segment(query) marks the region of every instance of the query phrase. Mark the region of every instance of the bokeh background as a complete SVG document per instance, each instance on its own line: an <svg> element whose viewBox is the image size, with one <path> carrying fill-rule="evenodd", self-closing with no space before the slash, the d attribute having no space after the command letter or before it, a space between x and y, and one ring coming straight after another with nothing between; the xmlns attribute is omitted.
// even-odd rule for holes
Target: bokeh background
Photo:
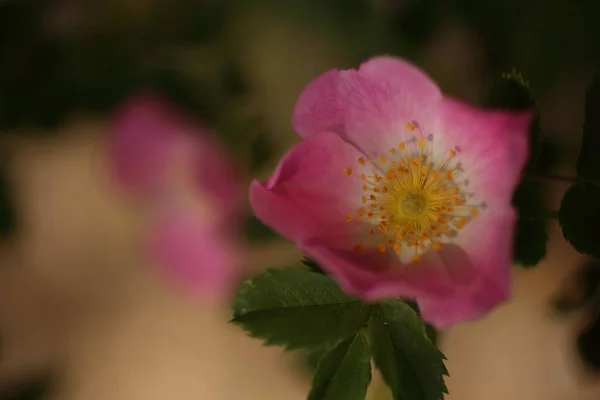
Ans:
<svg viewBox="0 0 600 400"><path fill-rule="evenodd" d="M0 399L154 400L175 399L304 399L310 387L311 370L302 355L265 347L228 323L229 303L209 306L182 295L157 275L151 261L142 257L139 246L149 216L115 188L107 167L107 119L115 106L141 87L156 89L219 133L247 180L266 177L284 151L297 140L289 120L298 94L311 79L330 68L353 67L372 55L387 53L410 59L430 74L448 94L482 104L494 79L515 68L528 80L542 118L543 137L560 150L552 171L572 176L583 119L585 91L600 64L600 4L591 1L533 0L300 0L116 0L94 1L60 0L0 1L0 264ZM553 298L573 286L573 274L588 262L563 241L556 223L549 223L548 259L532 269L514 268L514 298L482 320L458 326L438 335L438 343L448 358L450 400L583 400L600 398L600 389L593 349L580 350L578 339L597 317L581 311L561 315L553 306ZM296 265L301 256L292 245L278 238L252 218L249 208L244 241L248 251L243 273L247 277L268 267ZM556 209L567 186L556 184L547 188L545 202ZM370 399L390 399L378 377L374 378Z"/></svg>

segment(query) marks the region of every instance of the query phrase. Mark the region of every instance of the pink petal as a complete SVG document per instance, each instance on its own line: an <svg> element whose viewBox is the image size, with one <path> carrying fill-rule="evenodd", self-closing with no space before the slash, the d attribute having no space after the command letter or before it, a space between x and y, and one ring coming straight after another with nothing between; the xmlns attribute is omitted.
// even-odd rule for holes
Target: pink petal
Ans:
<svg viewBox="0 0 600 400"><path fill-rule="evenodd" d="M419 132L410 133L404 128L407 122L417 121L427 136L435 118L438 104L442 97L438 87L425 73L406 61L388 56L374 58L362 64L359 70L329 71L312 82L301 94L294 111L293 126L303 138L326 130L340 134L345 140L354 145L368 156L374 158Z"/></svg>
<svg viewBox="0 0 600 400"><path fill-rule="evenodd" d="M347 114L345 119L348 136L358 143L365 152L372 154L382 150L388 151L390 143L392 147L399 143L398 135L404 132L405 123L416 121L423 129L426 135L434 121L438 104L442 99L442 95L437 85L429 76L412 64L404 60L387 56L374 58L362 64L359 69L359 73L350 81L351 89ZM367 143L373 143L367 150Z"/></svg>
<svg viewBox="0 0 600 400"><path fill-rule="evenodd" d="M477 272L475 281L468 286L458 287L454 295L446 297L432 296L419 299L419 304L423 318L431 323L439 329L447 327L459 321L474 319L483 315L493 307L508 299L510 294L510 274L512 262L514 232L516 220L516 212L511 208L485 212L464 227L455 241L458 245L463 247L467 253Z"/></svg>
<svg viewBox="0 0 600 400"><path fill-rule="evenodd" d="M204 221L195 214L193 209L182 209L168 212L162 215L154 230L149 242L149 249L150 255L159 265L169 280L194 295L198 295L207 300L218 300L230 294L237 277L237 269L239 254L239 250L232 237L223 233L218 225L209 221Z"/></svg>
<svg viewBox="0 0 600 400"><path fill-rule="evenodd" d="M362 189L363 182L356 176L346 176L346 168L358 166L357 159L362 156L355 148L345 142L335 133L323 133L308 138L297 144L284 156L274 173L265 183L253 182L250 189L250 202L256 216L283 236L293 241L301 241L309 235L313 236L321 233L348 229L346 215L354 215L361 205Z"/></svg>
<svg viewBox="0 0 600 400"><path fill-rule="evenodd" d="M461 149L459 160L463 166L465 176L470 180L470 188L478 198L482 199L488 204L496 203L505 206L510 204L514 189L520 180L521 172L529 155L528 142L529 127L534 113L529 112L487 111L473 107L456 100L445 98L441 106L435 137L442 140L436 141L436 145L444 150L453 149L456 145Z"/></svg>
<svg viewBox="0 0 600 400"><path fill-rule="evenodd" d="M340 283L341 287L347 292L367 301L375 301L387 298L420 298L424 296L448 296L455 292L455 283L444 265L433 263L428 260L418 264L404 264L393 254L382 254L373 249L368 249L362 253L357 253L349 249L337 248L330 243L327 237L316 239L310 239L300 245L304 252L312 259L318 262L323 269Z"/></svg>
<svg viewBox="0 0 600 400"><path fill-rule="evenodd" d="M337 69L328 71L315 79L302 91L297 101L292 118L292 125L294 129L300 136L305 137L316 134L322 133L327 131L336 133L342 136L344 131L345 99L344 93L346 92L345 86L347 82L347 77L353 72L338 70Z"/></svg>

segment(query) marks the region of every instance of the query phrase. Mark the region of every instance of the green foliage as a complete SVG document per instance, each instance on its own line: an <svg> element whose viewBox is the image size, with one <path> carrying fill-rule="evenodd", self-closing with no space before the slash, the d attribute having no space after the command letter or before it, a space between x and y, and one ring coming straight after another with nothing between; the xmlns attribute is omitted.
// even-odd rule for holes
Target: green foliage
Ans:
<svg viewBox="0 0 600 400"><path fill-rule="evenodd" d="M335 342L353 333L367 325L371 310L370 306L362 303L358 300L345 294L333 280L323 275L301 269L288 268L268 270L245 282L240 289L234 307L234 322L238 324L252 336L262 338L267 345L280 345L287 348L318 347L326 343Z"/></svg>
<svg viewBox="0 0 600 400"><path fill-rule="evenodd" d="M410 306L399 300L383 301L372 315L369 329L371 348L376 366L380 371L386 383L392 391L395 400L441 400L447 391L443 376L449 374L443 362L445 358L428 338L422 321Z"/></svg>
<svg viewBox="0 0 600 400"><path fill-rule="evenodd" d="M530 109L534 107L534 101L530 94L529 85L522 75L515 70L510 71L512 72L502 74L501 78L494 81L490 89L486 102L486 106L492 108L500 108L518 111Z"/></svg>
<svg viewBox="0 0 600 400"><path fill-rule="evenodd" d="M321 358L313 381L312 389L307 400L364 400L371 379L371 370L370 355L367 341L362 332L358 332L341 342Z"/></svg>
<svg viewBox="0 0 600 400"><path fill-rule="evenodd" d="M234 310L234 321L247 331L249 335L263 339L267 345L280 345L288 349L302 349L308 367L316 371L309 399L364 399L371 377L370 348L376 364L397 400L440 400L447 391L443 376L448 374L443 362L445 358L430 340L427 329L414 307L400 300L390 300L368 305L343 293L334 281L325 275L308 270L287 268L267 271L244 283L238 294ZM366 328L369 334L369 347L363 333ZM318 265L312 261L304 260L305 266Z"/></svg>
<svg viewBox="0 0 600 400"><path fill-rule="evenodd" d="M437 344L437 339L438 333L436 329L432 326L428 324L425 324L425 329L427 336L429 339L433 344ZM414 310L417 315L420 315L420 310L417 303L413 301L407 300L403 301L410 307Z"/></svg>
<svg viewBox="0 0 600 400"><path fill-rule="evenodd" d="M543 183L527 181L521 183L517 188L513 197L513 204L515 204L519 213L519 217L514 242L514 260L522 266L526 268L535 266L546 257L548 236L546 222L542 219L536 219L529 217L540 212L543 207L542 199L543 187Z"/></svg>
<svg viewBox="0 0 600 400"><path fill-rule="evenodd" d="M535 219L530 216L538 214L544 209L544 186L540 183L523 180L516 189L513 198L513 203L517 210L519 215L515 237L514 250L514 261L524 267L536 266L546 255L546 249L548 238L546 223L543 219ZM531 95L528 82L520 74L514 71L502 75L502 78L493 83L486 103L488 107L520 111L535 108L535 103ZM528 173L537 173L543 168L540 164L541 151L543 146L539 114L534 120L530 128L530 155L524 171Z"/></svg>
<svg viewBox="0 0 600 400"><path fill-rule="evenodd" d="M562 229L563 236L568 240L577 251L596 257L600 257L600 231L597 227L600 222L600 187L590 183L581 183L570 186L562 200L559 212L559 223Z"/></svg>
<svg viewBox="0 0 600 400"><path fill-rule="evenodd" d="M583 134L580 151L577 162L577 174L581 177L590 180L600 180L600 157L598 157L598 149L600 149L600 74L594 80L587 89L585 103L585 118L583 128Z"/></svg>
<svg viewBox="0 0 600 400"><path fill-rule="evenodd" d="M311 372L315 372L317 368L320 361L326 353L327 354L331 349L333 347L330 345L326 345L319 347L315 348L304 351L304 357L305 365Z"/></svg>

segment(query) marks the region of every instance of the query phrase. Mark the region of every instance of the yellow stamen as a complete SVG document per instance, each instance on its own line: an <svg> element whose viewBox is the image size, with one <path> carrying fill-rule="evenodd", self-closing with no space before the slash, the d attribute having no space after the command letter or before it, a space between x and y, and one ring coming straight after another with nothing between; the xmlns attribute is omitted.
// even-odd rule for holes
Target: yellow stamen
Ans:
<svg viewBox="0 0 600 400"><path fill-rule="evenodd" d="M467 180L461 176L464 172L462 164L457 163L456 158L459 154L458 147L447 151L447 156L436 159L431 146L426 145L434 140L431 134L427 139L420 137L400 142L397 147L390 149L386 156L381 156L374 160L373 169L353 174L352 168L346 168L346 175L351 175L361 179L364 183L362 188L365 195L361 196L363 207L356 212L356 216L370 225L367 229L368 238L375 243L365 243L354 246L354 252L362 252L364 245L386 254L388 248L405 262L419 262L426 251L440 251L474 218L479 215L485 205L473 203L473 194L467 191ZM421 130L416 122L408 122L405 128L410 132ZM357 162L362 166L368 165L364 158L360 157ZM351 222L353 217L347 216L346 221Z"/></svg>

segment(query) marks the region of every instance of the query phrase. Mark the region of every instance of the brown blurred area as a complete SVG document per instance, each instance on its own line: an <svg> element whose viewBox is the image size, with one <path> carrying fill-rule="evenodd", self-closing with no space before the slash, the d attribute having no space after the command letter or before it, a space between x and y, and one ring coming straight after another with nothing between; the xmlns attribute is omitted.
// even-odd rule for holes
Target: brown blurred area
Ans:
<svg viewBox="0 0 600 400"><path fill-rule="evenodd" d="M279 400L305 399L310 386L310 375L301 369L297 356L264 346L227 322L230 317L228 303L209 307L180 295L155 274L150 261L142 258L140 248L147 216L142 206L120 194L110 183L103 146L104 121L84 119L68 122L60 139L20 139L6 144L14 156L9 167L23 229L0 253L0 333L2 352L0 363L0 388L52 367L57 369L59 378L53 399L93 400L236 399ZM562 238L554 224L548 259L532 271L514 270L514 299L479 321L463 324L441 334L440 344L448 359L450 400L583 400L600 398L600 383L585 371L574 351L574 333L585 321L585 314L561 319L553 313L549 302L573 271L584 261ZM247 43L238 54L256 89L256 101L267 113L267 122L281 153L297 139L288 124L297 94L312 77L345 61L333 42L329 44L312 31L264 12L247 25L242 17L230 34L244 36ZM451 83L457 94L472 101L481 98L483 70L477 38L460 26L441 26L425 56L425 68L438 80ZM584 70L558 81L541 105L545 117L543 124L566 143L576 140L567 136L581 124L584 89L592 74ZM300 257L293 245L280 241L249 249L247 269L256 272L265 267L284 265ZM388 399L381 381L375 376L371 399ZM556 187L555 206L566 188Z"/></svg>

